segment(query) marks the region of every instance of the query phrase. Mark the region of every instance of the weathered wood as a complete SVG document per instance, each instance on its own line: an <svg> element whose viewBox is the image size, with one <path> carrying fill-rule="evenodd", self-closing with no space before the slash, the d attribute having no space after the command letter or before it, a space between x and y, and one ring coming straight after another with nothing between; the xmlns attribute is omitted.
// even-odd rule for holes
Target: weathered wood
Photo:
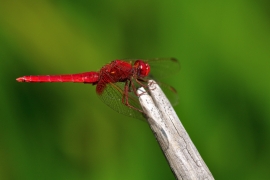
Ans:
<svg viewBox="0 0 270 180"><path fill-rule="evenodd" d="M148 117L148 122L169 164L172 171L177 179L186 180L203 180L207 179L210 180L214 179L214 178L197 150L179 119L173 108L168 100L160 88L153 80L148 82L149 90L151 97L147 94L143 88L139 88L137 93L141 94L139 100L141 104L144 111ZM144 92L143 94L140 93Z"/></svg>

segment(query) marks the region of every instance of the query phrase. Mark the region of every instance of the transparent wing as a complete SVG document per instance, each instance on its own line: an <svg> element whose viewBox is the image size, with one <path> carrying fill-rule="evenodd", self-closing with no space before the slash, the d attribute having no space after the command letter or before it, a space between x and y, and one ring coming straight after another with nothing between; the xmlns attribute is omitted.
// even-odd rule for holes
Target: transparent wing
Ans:
<svg viewBox="0 0 270 180"><path fill-rule="evenodd" d="M150 75L149 75L151 78L162 79L169 77L175 74L180 71L180 64L178 60L174 58L155 58L151 59L147 59L145 60L150 66Z"/></svg>
<svg viewBox="0 0 270 180"><path fill-rule="evenodd" d="M171 103L173 105L177 105L179 100L179 97L176 90L171 86L165 83L164 84L164 79L165 79L172 76L178 72L180 71L180 65L179 61L175 58L152 58L150 59L139 59L145 62L147 62L150 66L150 74L146 77L143 79L147 80L152 79L156 81L162 89ZM125 59L125 61L128 61L133 64L137 59Z"/></svg>
<svg viewBox="0 0 270 180"><path fill-rule="evenodd" d="M164 82L166 78L171 77L180 71L180 65L179 61L175 58L151 58L153 59L148 59L144 60L150 65L150 75L146 77L148 78L146 79L152 79L156 81L162 89L172 105L177 105L179 101L179 97L175 88L174 88L170 85L169 85Z"/></svg>
<svg viewBox="0 0 270 180"><path fill-rule="evenodd" d="M150 65L150 75L147 77L157 80L163 79L171 76L175 74L180 71L180 65L179 61L175 58L157 58L143 59L137 58L139 59L125 59L123 60L129 62L133 64L137 60L142 60Z"/></svg>
<svg viewBox="0 0 270 180"><path fill-rule="evenodd" d="M142 113L134 109L129 107L122 103L122 100L124 93L125 82L109 83L105 84L104 82L100 81L97 85L96 89L97 88L100 88L100 86L106 86L101 94L99 94L100 99L106 104L113 109L119 113L138 119L145 121L145 119ZM142 110L138 98L134 92L132 91L130 92L128 92L128 101L130 105L140 110Z"/></svg>
<svg viewBox="0 0 270 180"><path fill-rule="evenodd" d="M128 102L130 106L135 107L133 108L125 105L122 100L125 93L124 91L125 87L125 82L120 82L112 83L114 81L110 74L107 74L101 78L96 87L97 93L102 101L110 107L116 111L122 114L139 119L146 120L141 112L134 109L134 108L142 110L137 96L134 91L132 87L129 87L129 90L126 95L128 98ZM161 87L165 92L166 95L170 101L173 105L177 104L178 100L178 96L176 91L173 87L168 85L159 80L169 76L170 76L180 70L180 65L178 61L174 58L155 58L151 59L139 59L146 62L150 65L150 75L144 78L141 82L147 91L147 80L154 79ZM132 64L138 59L125 59L124 61L128 62ZM133 79L133 84L135 89L141 86ZM126 71L123 68L122 71Z"/></svg>

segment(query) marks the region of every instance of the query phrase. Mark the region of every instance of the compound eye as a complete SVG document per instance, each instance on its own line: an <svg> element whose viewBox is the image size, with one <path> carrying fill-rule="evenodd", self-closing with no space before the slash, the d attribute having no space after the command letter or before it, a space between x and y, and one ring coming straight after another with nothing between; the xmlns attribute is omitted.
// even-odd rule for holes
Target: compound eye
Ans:
<svg viewBox="0 0 270 180"><path fill-rule="evenodd" d="M137 70L137 75L143 77L147 76L149 74L150 70L150 66L146 63L141 60L137 60L134 64L134 65Z"/></svg>

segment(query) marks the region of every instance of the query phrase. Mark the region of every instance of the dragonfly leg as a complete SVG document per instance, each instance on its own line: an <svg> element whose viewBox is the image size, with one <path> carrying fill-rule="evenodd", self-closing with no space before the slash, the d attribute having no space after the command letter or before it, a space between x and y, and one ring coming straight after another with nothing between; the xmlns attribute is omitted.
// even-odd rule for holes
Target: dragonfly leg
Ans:
<svg viewBox="0 0 270 180"><path fill-rule="evenodd" d="M144 83L148 82L147 81L143 79L138 79L140 78L136 79L138 78L135 79L138 84L145 88L147 88L147 85L143 84Z"/></svg>
<svg viewBox="0 0 270 180"><path fill-rule="evenodd" d="M148 86L149 87L150 85L150 87L157 82L151 81L151 82ZM147 82L145 80L141 79L138 80L143 80L143 82ZM156 88L154 87L152 90L154 90Z"/></svg>
<svg viewBox="0 0 270 180"><path fill-rule="evenodd" d="M151 84L153 83L155 82L150 82L152 83L149 85L143 84L147 82L145 79L138 79L140 78L136 79L136 82L140 85L145 88L145 89L149 94L149 86L153 85ZM139 96L145 94L143 93L140 94L136 96Z"/></svg>
<svg viewBox="0 0 270 180"><path fill-rule="evenodd" d="M143 111L129 104L129 100L128 93L132 91L129 90L131 90L130 88L131 86L133 90L136 95L137 95L135 86L134 85L131 80L127 80L129 81L126 81L124 89L124 91L122 99L122 103L130 108L131 108L142 113L143 113Z"/></svg>

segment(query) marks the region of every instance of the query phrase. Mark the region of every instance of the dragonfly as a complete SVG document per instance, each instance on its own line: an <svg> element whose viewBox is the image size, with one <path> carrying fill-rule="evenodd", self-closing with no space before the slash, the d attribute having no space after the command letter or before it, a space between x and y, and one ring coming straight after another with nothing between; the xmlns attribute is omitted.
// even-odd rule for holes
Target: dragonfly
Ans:
<svg viewBox="0 0 270 180"><path fill-rule="evenodd" d="M68 82L89 84L96 85L96 93L104 103L119 113L138 119L145 120L145 116L139 102L138 97L141 95L137 93L137 88L144 87L147 91L148 87L147 84L149 80L154 78L161 79L174 72L176 72L180 69L180 65L177 59L173 58L156 58L152 59L129 59L115 60L105 65L98 71L93 71L74 74L50 75L33 75L23 76L16 79L18 82L39 83ZM177 92L173 87L157 81L160 84L166 87L165 89L169 89L169 93L177 97Z"/></svg>

